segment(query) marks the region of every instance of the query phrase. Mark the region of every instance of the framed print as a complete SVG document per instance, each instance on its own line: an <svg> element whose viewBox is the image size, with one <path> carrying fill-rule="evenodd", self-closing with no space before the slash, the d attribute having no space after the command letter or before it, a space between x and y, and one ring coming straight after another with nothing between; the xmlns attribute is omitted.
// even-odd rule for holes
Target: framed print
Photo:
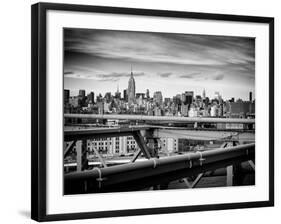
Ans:
<svg viewBox="0 0 281 224"><path fill-rule="evenodd" d="M274 18L261 17L110 7L45 3L32 5L32 220L43 221L138 215L270 206L274 204Z"/></svg>

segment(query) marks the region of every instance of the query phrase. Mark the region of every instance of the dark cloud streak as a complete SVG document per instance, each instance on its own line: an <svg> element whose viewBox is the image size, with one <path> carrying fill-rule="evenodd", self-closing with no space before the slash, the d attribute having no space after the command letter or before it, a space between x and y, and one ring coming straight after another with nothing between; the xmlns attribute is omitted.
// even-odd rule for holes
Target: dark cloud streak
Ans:
<svg viewBox="0 0 281 224"><path fill-rule="evenodd" d="M163 77L161 78L166 78L171 76L172 75L174 74L171 72L165 72L163 73L159 73L159 76Z"/></svg>

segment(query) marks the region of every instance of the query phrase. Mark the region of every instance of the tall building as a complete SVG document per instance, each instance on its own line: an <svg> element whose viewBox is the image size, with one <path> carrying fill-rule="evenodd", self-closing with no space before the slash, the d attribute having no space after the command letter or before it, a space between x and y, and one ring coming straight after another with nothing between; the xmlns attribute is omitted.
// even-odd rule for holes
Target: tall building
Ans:
<svg viewBox="0 0 281 224"><path fill-rule="evenodd" d="M79 97L75 96L71 97L69 99L69 104L74 107L75 107L75 108L79 106Z"/></svg>
<svg viewBox="0 0 281 224"><path fill-rule="evenodd" d="M182 104L181 107L181 115L187 117L188 115L188 104Z"/></svg>
<svg viewBox="0 0 281 224"><path fill-rule="evenodd" d="M204 88L202 95L203 100L205 100L206 96L206 92Z"/></svg>
<svg viewBox="0 0 281 224"><path fill-rule="evenodd" d="M101 93L96 97L97 102L102 102L103 101Z"/></svg>
<svg viewBox="0 0 281 224"><path fill-rule="evenodd" d="M79 97L84 98L85 98L86 94L85 90L79 90Z"/></svg>
<svg viewBox="0 0 281 224"><path fill-rule="evenodd" d="M94 92L90 92L87 96L89 104L90 103L94 103L95 99L94 101L95 97Z"/></svg>
<svg viewBox="0 0 281 224"><path fill-rule="evenodd" d="M111 101L112 98L111 93L112 92L108 92L106 93L104 98L105 98L107 102Z"/></svg>
<svg viewBox="0 0 281 224"><path fill-rule="evenodd" d="M115 94L115 98L117 99L121 99L121 93L119 91L119 85L117 85L117 90Z"/></svg>
<svg viewBox="0 0 281 224"><path fill-rule="evenodd" d="M186 91L183 95L185 96L181 98L183 99L182 102L182 103L186 105L189 104L189 105L192 104L194 96L194 92L192 91Z"/></svg>
<svg viewBox="0 0 281 224"><path fill-rule="evenodd" d="M249 101L252 102L252 92L249 92Z"/></svg>
<svg viewBox="0 0 281 224"><path fill-rule="evenodd" d="M147 89L146 92L146 98L149 99L150 97L149 93L149 89Z"/></svg>
<svg viewBox="0 0 281 224"><path fill-rule="evenodd" d="M180 139L168 138L160 138L161 150L163 152L170 153L179 151L178 150L178 140Z"/></svg>
<svg viewBox="0 0 281 224"><path fill-rule="evenodd" d="M216 104L211 107L210 116L212 117L216 117L217 115L217 105Z"/></svg>
<svg viewBox="0 0 281 224"><path fill-rule="evenodd" d="M174 104L178 105L181 104L181 94L177 94L177 95L173 97L173 100Z"/></svg>
<svg viewBox="0 0 281 224"><path fill-rule="evenodd" d="M69 103L70 94L70 90L66 89L64 89L64 104Z"/></svg>
<svg viewBox="0 0 281 224"><path fill-rule="evenodd" d="M164 98L164 101L165 105L170 105L172 101L171 98Z"/></svg>
<svg viewBox="0 0 281 224"><path fill-rule="evenodd" d="M131 70L131 76L128 83L128 103L130 104L134 104L135 100L135 92L136 90L135 85L135 81L133 76L132 67Z"/></svg>
<svg viewBox="0 0 281 224"><path fill-rule="evenodd" d="M132 136L121 136L123 137L118 137L100 138L93 140L87 140L87 149L89 152L93 152L93 148L94 148L99 151L98 152L104 156L121 155L125 155L125 154L134 152L139 149L137 142L136 142ZM75 151L75 147L74 145L74 149Z"/></svg>
<svg viewBox="0 0 281 224"><path fill-rule="evenodd" d="M128 100L128 93L127 89L125 89L123 90L123 94L124 98L123 96L124 100L125 101L127 102Z"/></svg>
<svg viewBox="0 0 281 224"><path fill-rule="evenodd" d="M143 100L145 97L145 93L136 93L136 99L140 98L140 96Z"/></svg>
<svg viewBox="0 0 281 224"><path fill-rule="evenodd" d="M153 98L154 102L158 104L158 105L162 105L163 101L162 92L160 91L156 91L153 96Z"/></svg>

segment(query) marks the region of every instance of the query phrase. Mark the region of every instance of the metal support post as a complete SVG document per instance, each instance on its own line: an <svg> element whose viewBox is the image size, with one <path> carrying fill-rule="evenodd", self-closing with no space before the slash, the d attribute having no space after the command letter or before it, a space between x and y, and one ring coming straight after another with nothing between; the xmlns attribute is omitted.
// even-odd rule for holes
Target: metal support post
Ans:
<svg viewBox="0 0 281 224"><path fill-rule="evenodd" d="M245 175L242 171L242 169L241 164L234 164L230 166L227 166L226 169L226 186L238 186L242 185L245 177Z"/></svg>
<svg viewBox="0 0 281 224"><path fill-rule="evenodd" d="M226 179L226 186L233 186L233 175L234 177L233 172L233 166L227 166L226 169L226 174L227 172Z"/></svg>
<svg viewBox="0 0 281 224"><path fill-rule="evenodd" d="M91 140L90 146L91 144L91 148L97 156L99 160L103 166L103 167L107 167L106 163L99 153L97 149L93 146L92 142Z"/></svg>
<svg viewBox="0 0 281 224"><path fill-rule="evenodd" d="M145 142L143 137L140 132L139 130L138 132L134 132L133 135L133 136L142 152L143 152L144 156L149 159L150 157L151 159L151 153L150 155L149 150Z"/></svg>
<svg viewBox="0 0 281 224"><path fill-rule="evenodd" d="M65 145L67 145L65 141L64 143L64 159L66 157L73 148L76 142L77 141L71 141L68 146Z"/></svg>
<svg viewBox="0 0 281 224"><path fill-rule="evenodd" d="M251 160L248 161L248 162L252 169L255 171L255 165L253 161Z"/></svg>
<svg viewBox="0 0 281 224"><path fill-rule="evenodd" d="M198 183L201 179L203 177L204 173L200 173L193 182L188 181L188 179L187 178L183 178L183 180L188 188L195 188Z"/></svg>
<svg viewBox="0 0 281 224"><path fill-rule="evenodd" d="M87 151L87 140L78 140L76 143L77 160L77 171L82 171L88 168Z"/></svg>
<svg viewBox="0 0 281 224"><path fill-rule="evenodd" d="M135 153L131 161L130 160L131 163L135 162L139 155L141 154L142 150L140 149L138 149Z"/></svg>

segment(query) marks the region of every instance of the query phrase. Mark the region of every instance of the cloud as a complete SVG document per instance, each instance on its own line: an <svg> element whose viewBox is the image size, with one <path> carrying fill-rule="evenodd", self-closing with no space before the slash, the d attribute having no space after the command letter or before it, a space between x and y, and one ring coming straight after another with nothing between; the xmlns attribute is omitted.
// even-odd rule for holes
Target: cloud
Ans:
<svg viewBox="0 0 281 224"><path fill-rule="evenodd" d="M74 74L74 72L70 71L65 71L64 74L66 76Z"/></svg>
<svg viewBox="0 0 281 224"><path fill-rule="evenodd" d="M178 77L180 78L187 79L191 79L199 81L206 80L217 80L215 81L223 80L224 78L224 74L217 74L218 72L213 71L209 70L211 71L199 72L195 72L188 74L179 75Z"/></svg>
<svg viewBox="0 0 281 224"><path fill-rule="evenodd" d="M84 69L80 69L80 67L73 67L76 72L72 71L70 71L64 72L64 74L67 78L86 79L90 79L98 81L117 81L121 78L124 77L128 77L132 74L131 73L125 72L115 72L103 73L95 72L90 70ZM144 76L145 74L146 73L139 71L135 71L137 72L133 72L134 77Z"/></svg>
<svg viewBox="0 0 281 224"><path fill-rule="evenodd" d="M254 60L254 39L249 38L218 36L196 35L173 34L157 33L134 32L124 31L96 30L66 29L65 34L65 50L71 52L81 52L105 59L109 58L113 59L155 63L169 63L187 65L226 65L229 63L234 63L238 65L247 63Z"/></svg>
<svg viewBox="0 0 281 224"><path fill-rule="evenodd" d="M183 78L190 79L195 78L197 75L197 78L200 78L201 77L201 73L197 72L195 72L193 73L187 74L179 75L179 78Z"/></svg>
<svg viewBox="0 0 281 224"><path fill-rule="evenodd" d="M171 76L173 73L171 72L165 72L163 73L158 73L162 78L166 78Z"/></svg>
<svg viewBox="0 0 281 224"><path fill-rule="evenodd" d="M215 80L221 80L225 77L224 76L223 74L219 74L217 75L212 79Z"/></svg>
<svg viewBox="0 0 281 224"><path fill-rule="evenodd" d="M125 72L111 72L113 73L101 74L97 74L97 77L106 78L113 78L128 77L132 74L131 73ZM146 74L143 72L133 72L133 76L137 77L138 76L143 76Z"/></svg>
<svg viewBox="0 0 281 224"><path fill-rule="evenodd" d="M138 32L88 29L65 29L64 36L64 61L65 77L70 78L76 78L76 80L69 79L69 83L79 89L79 83L85 78L85 83L91 80L98 85L98 82L107 82L105 86L110 86L110 82L119 82L121 86L126 86L130 75L130 68L132 64L135 69L134 74L137 84L137 88L160 89L163 83L167 84L172 78L174 85L178 86L172 89L189 88L195 88L209 86L208 89L217 86L227 92L235 90L235 86L245 86L250 89L255 89L255 39L246 37L236 37L201 35L179 34ZM163 91L173 91L168 88L164 87ZM100 84L97 89L104 88Z"/></svg>

